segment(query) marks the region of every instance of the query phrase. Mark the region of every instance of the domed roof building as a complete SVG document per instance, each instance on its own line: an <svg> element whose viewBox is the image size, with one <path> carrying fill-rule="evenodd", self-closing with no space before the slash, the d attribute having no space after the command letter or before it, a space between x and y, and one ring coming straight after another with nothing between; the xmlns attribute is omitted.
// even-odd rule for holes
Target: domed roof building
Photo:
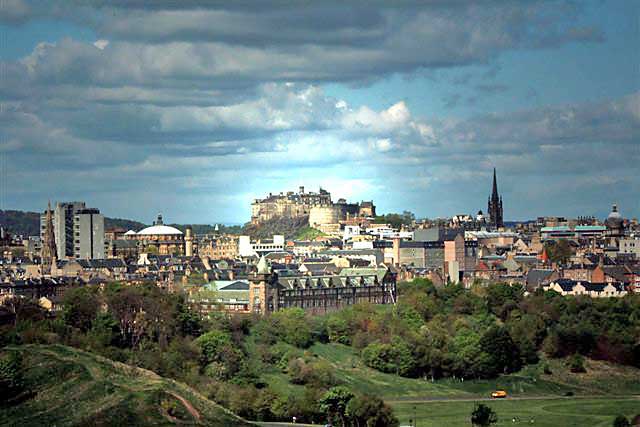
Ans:
<svg viewBox="0 0 640 427"><path fill-rule="evenodd" d="M159 214L153 225L145 228L135 234L135 238L143 244L146 248L152 247L156 248L158 253L162 255L174 254L179 255L184 254L185 246L184 236L181 231L174 227L168 226L163 224L162 214Z"/></svg>
<svg viewBox="0 0 640 427"><path fill-rule="evenodd" d="M176 235L184 235L181 231L173 227L164 225L163 224L157 225L158 224L145 228L137 233L135 233L139 236L155 236Z"/></svg>
<svg viewBox="0 0 640 427"><path fill-rule="evenodd" d="M613 203L612 210L605 221L605 224L607 228L607 234L611 237L622 237L624 234L624 220L620 213L618 212L618 208L616 204Z"/></svg>

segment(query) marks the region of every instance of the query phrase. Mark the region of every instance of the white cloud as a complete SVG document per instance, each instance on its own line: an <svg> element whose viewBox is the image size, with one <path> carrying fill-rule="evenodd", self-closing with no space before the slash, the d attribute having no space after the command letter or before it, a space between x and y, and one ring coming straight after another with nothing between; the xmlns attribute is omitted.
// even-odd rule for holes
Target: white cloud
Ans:
<svg viewBox="0 0 640 427"><path fill-rule="evenodd" d="M95 47L96 47L101 50L103 50L109 45L109 41L108 40L100 39L98 40L97 40L93 43Z"/></svg>

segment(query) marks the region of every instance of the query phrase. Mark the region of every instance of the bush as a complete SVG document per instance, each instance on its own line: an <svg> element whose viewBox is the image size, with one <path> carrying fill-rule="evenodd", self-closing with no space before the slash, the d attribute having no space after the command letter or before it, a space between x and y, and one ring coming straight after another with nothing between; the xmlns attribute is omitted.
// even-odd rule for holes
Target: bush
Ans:
<svg viewBox="0 0 640 427"><path fill-rule="evenodd" d="M11 352L0 357L0 402L6 402L21 392L24 387L24 382L22 374L22 359L20 354L16 352Z"/></svg>
<svg viewBox="0 0 640 427"><path fill-rule="evenodd" d="M613 423L613 427L630 427L631 425L628 419L623 415L619 415L614 419Z"/></svg>
<svg viewBox="0 0 640 427"><path fill-rule="evenodd" d="M473 426L484 427L490 426L498 421L497 415L492 408L486 405L482 404L477 404L474 409L471 415L471 421Z"/></svg>
<svg viewBox="0 0 640 427"><path fill-rule="evenodd" d="M351 337L350 337L348 324L346 320L335 315L328 319L327 324L328 337L330 342L335 342L347 345L351 345Z"/></svg>
<svg viewBox="0 0 640 427"><path fill-rule="evenodd" d="M566 363L572 373L582 373L586 372L586 370L584 366L584 359L581 355L576 353L568 358L566 362Z"/></svg>
<svg viewBox="0 0 640 427"><path fill-rule="evenodd" d="M414 373L416 362L408 345L401 337L394 337L389 344L377 342L369 345L362 351L362 358L366 365L382 372L391 373L395 373L402 376L409 376Z"/></svg>
<svg viewBox="0 0 640 427"><path fill-rule="evenodd" d="M270 320L273 324L276 332L283 341L300 348L306 348L313 344L312 332L303 310L299 308L291 308L272 313Z"/></svg>
<svg viewBox="0 0 640 427"><path fill-rule="evenodd" d="M93 322L96 318L100 304L96 289L92 287L84 286L86 287L73 288L66 291L63 297L63 306L62 317L67 325L77 328L86 333L91 327Z"/></svg>
<svg viewBox="0 0 640 427"><path fill-rule="evenodd" d="M302 385L310 385L316 388L328 388L337 385L337 381L329 364L325 362L311 362L301 358L291 359L287 370L291 383Z"/></svg>
<svg viewBox="0 0 640 427"><path fill-rule="evenodd" d="M347 405L346 412L347 417L357 426L378 427L394 427L399 425L398 419L394 416L392 408L385 404L383 400L377 396L366 395L362 396L356 396L351 399Z"/></svg>

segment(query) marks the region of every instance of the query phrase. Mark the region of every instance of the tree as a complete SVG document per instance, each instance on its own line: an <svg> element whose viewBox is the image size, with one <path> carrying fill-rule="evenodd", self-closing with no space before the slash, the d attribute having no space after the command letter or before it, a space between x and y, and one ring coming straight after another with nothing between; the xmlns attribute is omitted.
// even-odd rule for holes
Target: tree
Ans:
<svg viewBox="0 0 640 427"><path fill-rule="evenodd" d="M152 283L148 283L136 286L118 287L111 287L106 290L107 300L109 311L118 322L122 336L123 342L133 348L138 346L144 338L157 342L162 349L166 349L169 339L179 331L176 312L177 308L177 297L162 290Z"/></svg>
<svg viewBox="0 0 640 427"><path fill-rule="evenodd" d="M351 343L351 339L349 335L349 329L347 321L342 317L336 315L331 317L327 320L326 325L328 332L328 337L331 342L336 342L348 345L352 344Z"/></svg>
<svg viewBox="0 0 640 427"><path fill-rule="evenodd" d="M11 353L0 356L0 402L6 402L13 397L20 393L24 387L24 382L21 371L22 367L22 359L20 354L12 351Z"/></svg>
<svg viewBox="0 0 640 427"><path fill-rule="evenodd" d="M96 318L100 306L100 302L97 293L97 289L86 286L67 290L63 297L63 305L62 318L67 325L77 328L84 332L90 330L93 322Z"/></svg>
<svg viewBox="0 0 640 427"><path fill-rule="evenodd" d="M506 373L516 371L521 368L521 362L519 350L513 341L506 328L499 326L494 326L485 332L480 341L481 348L489 355L489 363L486 367L489 371L485 374L492 376L502 373Z"/></svg>
<svg viewBox="0 0 640 427"><path fill-rule="evenodd" d="M320 407L322 411L326 413L330 420L339 420L342 426L346 427L347 425L346 409L350 401L354 398L354 394L347 388L342 386L331 387L320 399Z"/></svg>
<svg viewBox="0 0 640 427"><path fill-rule="evenodd" d="M392 427L400 425L397 419L394 415L392 408L385 404L383 400L376 396L366 395L356 396L349 401L346 410L346 415L356 427Z"/></svg>
<svg viewBox="0 0 640 427"><path fill-rule="evenodd" d="M489 406L482 404L477 404L474 409L471 415L471 422L473 426L484 427L490 426L498 421L497 414Z"/></svg>
<svg viewBox="0 0 640 427"><path fill-rule="evenodd" d="M409 346L401 337L394 337L390 344L377 342L370 344L362 350L362 358L366 365L382 372L393 373L403 376L408 376L414 372L416 363Z"/></svg>
<svg viewBox="0 0 640 427"><path fill-rule="evenodd" d="M614 419L613 423L613 427L630 427L631 425L628 419L623 415L619 415Z"/></svg>
<svg viewBox="0 0 640 427"><path fill-rule="evenodd" d="M524 288L519 285L512 285L504 283L496 283L488 286L486 290L486 298L489 310L504 321L508 316L511 310L515 309L518 303L522 300L524 293Z"/></svg>
<svg viewBox="0 0 640 427"><path fill-rule="evenodd" d="M230 347L232 344L231 336L226 332L214 330L206 333L197 338L195 342L201 348L202 362L203 365L216 361L219 362L223 351L225 347Z"/></svg>
<svg viewBox="0 0 640 427"><path fill-rule="evenodd" d="M177 314L176 319L178 323L182 335L189 335L194 337L200 335L202 331L202 326L201 321L199 315L192 310L190 308L183 300L180 300L177 305Z"/></svg>
<svg viewBox="0 0 640 427"><path fill-rule="evenodd" d="M37 322L45 319L46 313L44 309L34 301L25 298L17 297L13 297L4 301L2 305L9 313L13 314L13 325L15 326L20 322L26 321Z"/></svg>
<svg viewBox="0 0 640 427"><path fill-rule="evenodd" d="M96 316L92 323L92 327L90 331L88 331L88 335L94 348L104 348L116 344L119 333L118 323L110 313L101 313Z"/></svg>
<svg viewBox="0 0 640 427"><path fill-rule="evenodd" d="M313 339L310 326L305 316L305 312L299 308L291 308L275 312L271 315L271 319L279 336L286 342L300 348L307 348L313 343Z"/></svg>

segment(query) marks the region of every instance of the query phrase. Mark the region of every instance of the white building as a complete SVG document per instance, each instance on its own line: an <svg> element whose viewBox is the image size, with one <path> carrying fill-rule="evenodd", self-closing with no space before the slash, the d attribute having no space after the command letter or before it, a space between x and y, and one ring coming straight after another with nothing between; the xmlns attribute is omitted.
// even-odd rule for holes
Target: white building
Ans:
<svg viewBox="0 0 640 427"><path fill-rule="evenodd" d="M52 213L53 226L58 259L98 259L104 258L104 217L97 209L87 208L85 202L66 202L64 203L57 203ZM46 228L46 211L41 217L41 241Z"/></svg>
<svg viewBox="0 0 640 427"><path fill-rule="evenodd" d="M239 236L238 252L239 256L244 257L257 256L261 256L271 252L275 252L284 251L285 247L285 240L283 235L274 235L272 240L258 240L254 242L251 241L250 236Z"/></svg>
<svg viewBox="0 0 640 427"><path fill-rule="evenodd" d="M618 254L636 255L635 256L636 259L640 259L640 238L636 237L637 238L627 238L619 240L619 247Z"/></svg>

